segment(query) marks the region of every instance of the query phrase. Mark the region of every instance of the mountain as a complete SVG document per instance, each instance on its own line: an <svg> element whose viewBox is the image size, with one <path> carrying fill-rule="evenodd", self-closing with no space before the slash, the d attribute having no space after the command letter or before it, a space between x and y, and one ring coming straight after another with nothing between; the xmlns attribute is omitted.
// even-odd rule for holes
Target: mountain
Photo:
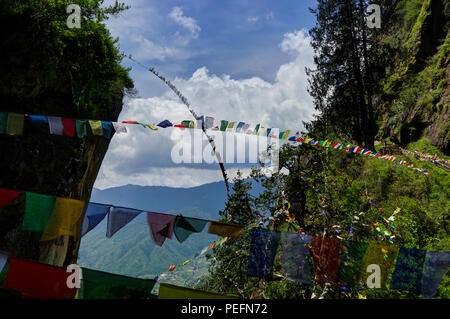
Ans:
<svg viewBox="0 0 450 319"><path fill-rule="evenodd" d="M219 238L215 235L208 234L206 227L203 232L191 235L185 242L179 243L176 238L167 239L162 247L156 246L151 240L145 214L141 214L119 231L111 238L106 238L106 218L95 228L82 238L78 261L80 266L118 274L144 278L153 278L157 275L167 272L171 264L178 265L191 258ZM224 208L227 197L223 182L217 182L190 188L173 188L169 187L128 185L101 190L94 188L90 201L151 211L215 220L220 218L218 212ZM172 277L184 282L188 276L191 280L196 276L200 276L206 273L208 264L203 257L180 269L187 271L189 275L184 275L178 270L168 276L169 282ZM257 194L261 189L255 182L253 193Z"/></svg>

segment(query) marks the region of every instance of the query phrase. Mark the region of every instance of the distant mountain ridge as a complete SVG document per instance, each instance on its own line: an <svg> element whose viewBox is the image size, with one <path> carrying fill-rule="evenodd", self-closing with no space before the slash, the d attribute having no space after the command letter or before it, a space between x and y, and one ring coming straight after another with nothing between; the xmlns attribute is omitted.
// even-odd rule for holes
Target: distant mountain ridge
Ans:
<svg viewBox="0 0 450 319"><path fill-rule="evenodd" d="M82 238L78 261L80 266L129 276L151 278L168 271L170 264L177 265L190 258L219 238L207 233L207 226L201 233L193 234L181 245L174 236L171 240L167 239L162 247L155 246L150 237L145 214L141 214L119 231L111 238L106 238L106 218L88 234ZM227 196L223 182L216 182L191 188L176 188L156 186L146 186L128 185L101 190L94 188L90 201L94 202L158 212L215 220L220 219L218 211L224 209ZM191 268L189 278L205 272L208 265L204 260L194 274ZM256 194L262 189L254 182L254 189L251 193ZM177 279L184 276L176 271Z"/></svg>

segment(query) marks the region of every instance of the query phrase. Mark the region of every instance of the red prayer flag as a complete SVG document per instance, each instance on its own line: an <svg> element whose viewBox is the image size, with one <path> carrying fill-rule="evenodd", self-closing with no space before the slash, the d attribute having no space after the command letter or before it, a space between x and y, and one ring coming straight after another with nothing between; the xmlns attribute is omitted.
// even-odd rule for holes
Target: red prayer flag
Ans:
<svg viewBox="0 0 450 319"><path fill-rule="evenodd" d="M71 273L67 273L65 268L48 265L32 261L23 260L12 256L9 260L10 262L6 279L4 283L4 288L8 288L22 293L24 297L43 299L74 299L78 288L68 288L67 284L67 280Z"/></svg>
<svg viewBox="0 0 450 319"><path fill-rule="evenodd" d="M176 124L178 125L174 125L172 126L177 127L183 129L186 127L182 124Z"/></svg>
<svg viewBox="0 0 450 319"><path fill-rule="evenodd" d="M313 236L312 241L312 245L313 251L316 257L314 260L316 272L317 281L322 283L327 282L338 281L339 260L340 248L340 240L336 238L332 238L319 236Z"/></svg>
<svg viewBox="0 0 450 319"><path fill-rule="evenodd" d="M67 136L71 136L71 137L75 136L75 119L69 118L62 118L63 130L63 134Z"/></svg>
<svg viewBox="0 0 450 319"><path fill-rule="evenodd" d="M22 191L18 191L1 188L0 189L0 208L1 208L6 205L13 200L23 193Z"/></svg>

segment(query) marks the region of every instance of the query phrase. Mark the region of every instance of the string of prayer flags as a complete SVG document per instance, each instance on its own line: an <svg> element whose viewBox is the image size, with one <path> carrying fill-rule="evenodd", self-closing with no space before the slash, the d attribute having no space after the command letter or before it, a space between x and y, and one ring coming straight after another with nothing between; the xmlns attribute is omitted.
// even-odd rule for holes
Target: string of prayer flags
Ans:
<svg viewBox="0 0 450 319"><path fill-rule="evenodd" d="M40 240L45 241L51 240L61 236L77 236L78 232L77 225L81 220L83 212L85 206L85 202L80 200L64 198L57 197L55 201L54 209L48 222L43 232L43 234Z"/></svg>
<svg viewBox="0 0 450 319"><path fill-rule="evenodd" d="M129 208L117 207L112 207L108 212L106 237L111 238L114 234L125 226L143 211Z"/></svg>
<svg viewBox="0 0 450 319"><path fill-rule="evenodd" d="M7 123L8 114L4 112L0 112L0 134L4 134L6 133L6 129Z"/></svg>
<svg viewBox="0 0 450 319"><path fill-rule="evenodd" d="M93 135L102 136L103 134L102 122L97 120L89 120L89 124L91 128L92 132Z"/></svg>
<svg viewBox="0 0 450 319"><path fill-rule="evenodd" d="M63 130L63 134L67 136L73 137L75 136L76 124L75 119L67 118L62 118Z"/></svg>
<svg viewBox="0 0 450 319"><path fill-rule="evenodd" d="M101 121L103 136L105 136L108 140L111 136L112 132L112 123L107 121Z"/></svg>
<svg viewBox="0 0 450 319"><path fill-rule="evenodd" d="M363 260L360 276L360 281L365 285L367 285L367 280L370 279L370 286L371 284L373 289L374 287L384 289L386 288L388 277L396 260L399 248L395 246L386 245L375 243L370 243ZM379 283L377 278L380 278ZM376 267L371 266L375 265Z"/></svg>
<svg viewBox="0 0 450 319"><path fill-rule="evenodd" d="M428 299L433 297L436 293L439 285L443 277L448 271L450 264L450 252L427 251L423 268L423 272L421 288L421 293L423 298Z"/></svg>
<svg viewBox="0 0 450 319"><path fill-rule="evenodd" d="M180 243L184 242L192 233L197 233L202 231L208 222L207 220L198 219L196 218L184 217L180 215L176 217L174 232L177 239Z"/></svg>
<svg viewBox="0 0 450 319"><path fill-rule="evenodd" d="M272 231L260 228L253 228L251 232L251 241L249 254L247 268L247 276L252 277L265 278L269 279L273 277L273 265L276 252L280 242L281 232L277 231Z"/></svg>
<svg viewBox="0 0 450 319"><path fill-rule="evenodd" d="M116 122L112 122L112 124L116 133L118 134L123 133L127 133L127 129L125 125L122 123Z"/></svg>
<svg viewBox="0 0 450 319"><path fill-rule="evenodd" d="M413 248L407 248L401 247L398 254L394 271L390 283L390 289L406 290L420 295L422 288L422 279L424 262L425 262L426 251Z"/></svg>
<svg viewBox="0 0 450 319"><path fill-rule="evenodd" d="M169 268L169 272L167 273L170 273L176 269L176 266L172 264L171 264Z"/></svg>
<svg viewBox="0 0 450 319"><path fill-rule="evenodd" d="M23 231L30 231L43 232L51 216L54 209L56 198L53 196L44 195L30 192L26 192L25 213L23 219Z"/></svg>
<svg viewBox="0 0 450 319"><path fill-rule="evenodd" d="M340 239L336 238L325 237L319 236L313 236L312 241L312 249L313 253L316 277L317 281L321 283L325 283L329 282L338 281L339 260L340 248Z"/></svg>
<svg viewBox="0 0 450 319"><path fill-rule="evenodd" d="M244 226L235 224L230 224L221 222L211 221L208 229L208 233L213 234L224 237L231 237L237 239L239 239L242 235L243 229L244 231Z"/></svg>
<svg viewBox="0 0 450 319"><path fill-rule="evenodd" d="M6 128L6 134L11 135L21 135L23 134L24 120L24 115L22 114L12 113L8 113Z"/></svg>
<svg viewBox="0 0 450 319"><path fill-rule="evenodd" d="M174 226L176 218L176 216L157 213L147 212L147 222L150 229L150 235L154 243L159 246L162 246L166 238L172 239L174 230Z"/></svg>
<svg viewBox="0 0 450 319"><path fill-rule="evenodd" d="M281 253L282 272L286 279L292 281L300 283L311 284L311 272L309 262L309 250L308 246L311 241L311 236L304 234L286 232L282 232Z"/></svg>
<svg viewBox="0 0 450 319"><path fill-rule="evenodd" d="M1 188L0 189L0 208L4 207L6 205L15 199L23 193L22 191L18 191Z"/></svg>
<svg viewBox="0 0 450 319"><path fill-rule="evenodd" d="M345 240L341 240L341 248L339 266L339 280L342 284L347 285L353 286L357 284L359 279L359 274L362 267L363 259L369 245L368 243L355 241Z"/></svg>
<svg viewBox="0 0 450 319"><path fill-rule="evenodd" d="M82 275L81 286L79 292L79 299L149 299L152 297L151 292L156 282L155 280L147 279L141 279L135 278L103 272L86 268L82 268Z"/></svg>
<svg viewBox="0 0 450 319"><path fill-rule="evenodd" d="M68 287L67 282L68 274L64 268L48 265L32 261L25 260L14 257L10 257L7 275L4 283L4 287L22 293L23 296L28 298L51 299L74 299L77 289Z"/></svg>
<svg viewBox="0 0 450 319"><path fill-rule="evenodd" d="M87 120L76 120L76 123L75 123L77 135L79 138L83 138L87 136Z"/></svg>
<svg viewBox="0 0 450 319"><path fill-rule="evenodd" d="M229 295L224 295L216 293L199 290L183 287L181 287L165 283L160 283L159 291L158 295L158 299L237 299L237 296Z"/></svg>
<svg viewBox="0 0 450 319"><path fill-rule="evenodd" d="M63 135L64 131L64 128L63 123L61 117L49 116L48 115L48 119L50 134L59 135Z"/></svg>
<svg viewBox="0 0 450 319"><path fill-rule="evenodd" d="M110 211L111 207L110 205L99 204L93 203L87 203L83 222L82 227L81 236L83 236L97 226L106 216L109 211Z"/></svg>

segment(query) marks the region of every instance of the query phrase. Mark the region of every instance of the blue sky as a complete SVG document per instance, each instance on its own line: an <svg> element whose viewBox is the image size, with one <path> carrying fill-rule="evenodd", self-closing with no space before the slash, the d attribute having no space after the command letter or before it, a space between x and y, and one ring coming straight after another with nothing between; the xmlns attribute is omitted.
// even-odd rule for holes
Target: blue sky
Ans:
<svg viewBox="0 0 450 319"><path fill-rule="evenodd" d="M132 7L106 23L114 37L119 37L120 49L145 65L152 66L173 82L188 99L196 112L220 119L239 121L284 129L302 129L302 121L311 120L313 112L312 100L307 92L307 80L304 68L313 66L313 52L310 46L307 32L314 24L314 17L308 9L316 4L311 0L252 1L232 0L228 1L196 0L173 1L129 0L124 2ZM217 164L175 164L171 159L171 149L183 137L179 131L168 129L152 132L139 128L131 128L127 134L116 135L112 141L96 183L96 187L103 188L127 184L158 185L177 187L188 187L221 180L221 174ZM175 122L192 118L186 108L166 86L149 72L125 58L122 65L132 67L131 75L138 91L138 98L127 99L119 120L135 120L155 124L165 119ZM249 165L226 164L227 169L248 169Z"/></svg>

